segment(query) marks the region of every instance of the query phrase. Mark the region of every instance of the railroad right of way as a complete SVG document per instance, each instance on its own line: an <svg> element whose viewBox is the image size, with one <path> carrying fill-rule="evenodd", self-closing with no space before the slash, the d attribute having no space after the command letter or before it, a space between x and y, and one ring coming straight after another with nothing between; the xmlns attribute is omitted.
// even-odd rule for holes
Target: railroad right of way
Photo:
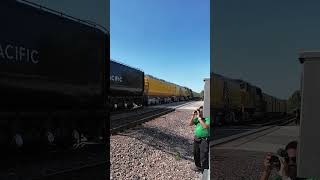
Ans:
<svg viewBox="0 0 320 180"><path fill-rule="evenodd" d="M135 127L135 126L153 119L169 113L172 112L181 107L187 106L187 105L195 103L196 102L193 101L189 102L181 102L177 103L160 105L156 106L145 107L138 110L133 111L120 114L116 114L110 117L110 127L111 125L110 132L113 134L130 128Z"/></svg>
<svg viewBox="0 0 320 180"><path fill-rule="evenodd" d="M188 121L192 114L195 108L199 107L204 102L192 102L184 106L178 107L172 112L126 130L120 133L110 136L111 150L110 158L111 164L111 179L117 180L124 179L170 179L188 179L192 180L200 178L200 174L191 170L191 166L194 164L192 150L193 152L193 133L194 127L188 125Z"/></svg>

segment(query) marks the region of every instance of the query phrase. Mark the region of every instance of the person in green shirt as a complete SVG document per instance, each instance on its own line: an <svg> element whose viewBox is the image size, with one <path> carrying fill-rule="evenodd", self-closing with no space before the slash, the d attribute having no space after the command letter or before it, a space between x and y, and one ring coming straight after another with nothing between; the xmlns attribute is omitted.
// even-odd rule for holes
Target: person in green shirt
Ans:
<svg viewBox="0 0 320 180"><path fill-rule="evenodd" d="M203 107L201 107L195 111L190 119L189 124L191 126L195 125L194 136L194 145L193 150L195 165L195 166L191 168L196 171L201 171L202 173L205 169L209 169L209 140L208 140L210 133L210 117L203 118Z"/></svg>

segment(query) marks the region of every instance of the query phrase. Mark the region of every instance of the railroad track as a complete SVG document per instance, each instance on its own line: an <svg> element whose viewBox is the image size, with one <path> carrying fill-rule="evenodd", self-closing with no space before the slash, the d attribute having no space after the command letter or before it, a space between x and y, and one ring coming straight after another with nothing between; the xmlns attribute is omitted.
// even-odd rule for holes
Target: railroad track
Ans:
<svg viewBox="0 0 320 180"><path fill-rule="evenodd" d="M40 177L34 178L32 179L34 180L51 179L49 180L62 179L89 179L90 177L90 180L97 179L105 179L106 177L107 171L106 167L107 165L107 161L100 161L102 162L91 163L71 168L67 169L60 170L48 169L48 173Z"/></svg>
<svg viewBox="0 0 320 180"><path fill-rule="evenodd" d="M68 179L72 180L77 179L81 180L84 179L106 179L106 170L107 162L106 158L105 145L100 145L97 144L90 146L83 150L65 151L50 152L40 153L24 153L19 155L19 157L11 159L12 164L8 170L4 170L8 168L1 169L0 179L11 179L18 180L23 179L30 180L53 179L51 180L60 179ZM90 176L86 175L89 174Z"/></svg>
<svg viewBox="0 0 320 180"><path fill-rule="evenodd" d="M111 128L110 129L110 133L113 134L122 130L130 128L147 121L161 116L169 113L175 111L175 109L185 106L192 103L194 101L190 102L175 106L176 107L160 108L150 108L145 111L142 111L137 113L131 114L128 116L119 117L115 118L110 117L111 125L110 123Z"/></svg>
<svg viewBox="0 0 320 180"><path fill-rule="evenodd" d="M180 101L181 102L176 102L161 104L155 105L143 106L139 106L135 108L131 109L124 109L110 112L110 116L115 116L126 113L136 113L134 112L138 113L144 110L145 107L152 108L157 108L159 106L166 106L164 105L175 106L175 105L178 106L182 104L180 103L185 104L184 102ZM194 102L192 99L191 101L190 101L186 103Z"/></svg>
<svg viewBox="0 0 320 180"><path fill-rule="evenodd" d="M129 109L128 111L128 109L124 110L111 111L110 114L112 116L123 113L128 113L142 110L143 108L143 106L139 106L139 107L133 109Z"/></svg>
<svg viewBox="0 0 320 180"><path fill-rule="evenodd" d="M268 122L261 123L247 124L250 126L265 126L276 125L280 125L287 122L288 120L291 121L289 120L294 119L294 116L290 115L282 118L277 118L272 120Z"/></svg>

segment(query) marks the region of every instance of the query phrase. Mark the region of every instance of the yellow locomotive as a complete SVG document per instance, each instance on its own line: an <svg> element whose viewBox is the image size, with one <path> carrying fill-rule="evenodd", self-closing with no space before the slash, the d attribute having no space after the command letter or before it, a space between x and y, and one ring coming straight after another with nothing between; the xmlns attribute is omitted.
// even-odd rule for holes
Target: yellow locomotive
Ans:
<svg viewBox="0 0 320 180"><path fill-rule="evenodd" d="M213 88L211 101L211 108L210 108L213 112L214 117L222 117L224 123L234 123L246 121L249 121L267 116L282 115L287 112L287 101L279 99L262 92L262 90L258 87L254 86L247 82L239 79L233 79L222 76L223 75L213 74Z"/></svg>

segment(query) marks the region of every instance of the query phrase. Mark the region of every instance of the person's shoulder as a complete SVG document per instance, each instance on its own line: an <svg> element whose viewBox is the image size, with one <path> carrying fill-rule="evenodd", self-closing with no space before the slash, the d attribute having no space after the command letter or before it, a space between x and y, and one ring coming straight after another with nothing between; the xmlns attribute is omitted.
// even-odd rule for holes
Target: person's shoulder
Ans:
<svg viewBox="0 0 320 180"><path fill-rule="evenodd" d="M197 122L198 121L198 117L196 117L192 120L195 122Z"/></svg>
<svg viewBox="0 0 320 180"><path fill-rule="evenodd" d="M211 120L210 121L210 117L205 117L204 120L205 118L205 123L208 124L210 124Z"/></svg>
<svg viewBox="0 0 320 180"><path fill-rule="evenodd" d="M281 176L277 176L273 179L276 180L282 180Z"/></svg>

